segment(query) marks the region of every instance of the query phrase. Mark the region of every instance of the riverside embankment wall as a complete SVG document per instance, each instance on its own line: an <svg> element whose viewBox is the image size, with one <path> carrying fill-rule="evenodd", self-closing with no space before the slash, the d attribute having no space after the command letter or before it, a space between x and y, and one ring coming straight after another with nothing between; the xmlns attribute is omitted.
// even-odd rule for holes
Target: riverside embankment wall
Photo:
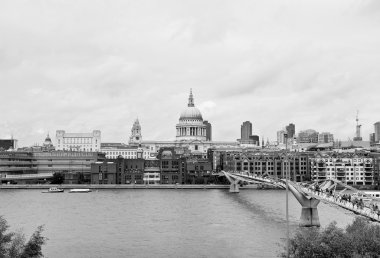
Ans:
<svg viewBox="0 0 380 258"><path fill-rule="evenodd" d="M230 185L177 185L173 184L157 185L142 185L134 184L123 185L119 184L115 185L107 184L108 185L82 184L81 185L75 184L54 185L50 184L32 184L22 185L16 184L18 185L0 185L0 190L3 189L48 189L52 187L57 187L63 189L229 189ZM240 189L252 189L252 185L248 187L243 187Z"/></svg>

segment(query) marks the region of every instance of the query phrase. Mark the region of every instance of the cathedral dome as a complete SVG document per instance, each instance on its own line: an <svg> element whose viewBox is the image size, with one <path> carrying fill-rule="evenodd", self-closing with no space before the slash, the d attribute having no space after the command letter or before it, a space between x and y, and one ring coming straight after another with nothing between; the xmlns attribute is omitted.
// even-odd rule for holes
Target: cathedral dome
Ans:
<svg viewBox="0 0 380 258"><path fill-rule="evenodd" d="M45 139L44 145L51 145L52 143L51 139L49 135L49 133Z"/></svg>
<svg viewBox="0 0 380 258"><path fill-rule="evenodd" d="M181 141L191 141L195 140L206 141L206 126L203 121L202 115L198 108L196 108L194 104L194 100L192 90L190 90L189 100L186 108L182 111L180 115L179 122L176 126L176 140Z"/></svg>
<svg viewBox="0 0 380 258"><path fill-rule="evenodd" d="M180 116L180 120L190 119L197 120L203 120L202 115L198 108L194 107L188 107L182 111Z"/></svg>
<svg viewBox="0 0 380 258"><path fill-rule="evenodd" d="M188 105L181 113L180 116L180 120L187 120L185 119L194 120L199 120L203 121L202 115L198 108L196 108L194 104L194 100L193 95L191 90L190 89L190 93Z"/></svg>

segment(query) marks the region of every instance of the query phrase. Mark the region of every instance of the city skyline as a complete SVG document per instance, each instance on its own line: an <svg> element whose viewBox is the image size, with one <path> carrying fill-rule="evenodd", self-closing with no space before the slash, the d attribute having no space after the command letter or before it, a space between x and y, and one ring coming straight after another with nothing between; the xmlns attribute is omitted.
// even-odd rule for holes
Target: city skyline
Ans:
<svg viewBox="0 0 380 258"><path fill-rule="evenodd" d="M243 121L251 121L254 135L275 140L277 131L290 123L296 124L296 132L308 129L333 133L335 139L346 140L355 136L356 114L358 109L362 138L367 141L370 133L374 132L374 123L380 121L379 85L380 43L380 5L378 1L311 1L306 4L301 1L288 1L285 5L280 1L243 1L239 3L212 1L187 2L165 1L147 3L116 1L112 3L84 1L76 4L38 1L20 4L11 0L0 3L0 32L3 36L0 43L0 107L2 111L0 122L0 138L10 138L12 134L24 146L41 143L48 132L54 138L55 131L60 129L72 132L87 132L97 129L102 131L102 142L127 142L134 121L138 117L141 124L143 138L147 140L175 140L175 128L182 109L186 107L189 89L193 89L196 107L201 111L203 118L212 124L214 140L234 140L240 137L240 126Z"/></svg>

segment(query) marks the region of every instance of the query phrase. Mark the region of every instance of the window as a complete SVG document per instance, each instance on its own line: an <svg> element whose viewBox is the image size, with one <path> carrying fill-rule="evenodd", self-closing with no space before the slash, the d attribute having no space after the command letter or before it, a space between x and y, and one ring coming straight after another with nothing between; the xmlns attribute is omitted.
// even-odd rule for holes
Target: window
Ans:
<svg viewBox="0 0 380 258"><path fill-rule="evenodd" d="M169 161L162 161L162 168L169 168ZM178 168L178 164L177 162L177 166Z"/></svg>

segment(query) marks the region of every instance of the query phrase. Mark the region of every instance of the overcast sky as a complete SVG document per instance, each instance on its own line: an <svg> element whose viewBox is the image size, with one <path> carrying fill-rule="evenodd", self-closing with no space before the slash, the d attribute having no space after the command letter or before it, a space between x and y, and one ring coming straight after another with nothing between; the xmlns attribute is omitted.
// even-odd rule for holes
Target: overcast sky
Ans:
<svg viewBox="0 0 380 258"><path fill-rule="evenodd" d="M175 140L175 127L182 109L186 107L189 90L193 89L195 104L201 111L204 119L213 123L213 140L234 140L240 137L240 124L247 120L252 121L254 134L276 141L276 132L291 122L295 123L297 131L311 128L320 132L329 130L337 139L346 140L354 137L356 109L359 111L363 139L367 140L375 122L380 121L380 0L368 0L264 1L160 0L154 1L44 0L22 1L0 1L0 138L13 136L19 140L19 146L28 146L37 143L41 144L49 131L55 142L55 131L61 129L70 132L89 132L95 129L101 130L103 142L127 142L133 122L137 116L140 120L144 140Z"/></svg>

